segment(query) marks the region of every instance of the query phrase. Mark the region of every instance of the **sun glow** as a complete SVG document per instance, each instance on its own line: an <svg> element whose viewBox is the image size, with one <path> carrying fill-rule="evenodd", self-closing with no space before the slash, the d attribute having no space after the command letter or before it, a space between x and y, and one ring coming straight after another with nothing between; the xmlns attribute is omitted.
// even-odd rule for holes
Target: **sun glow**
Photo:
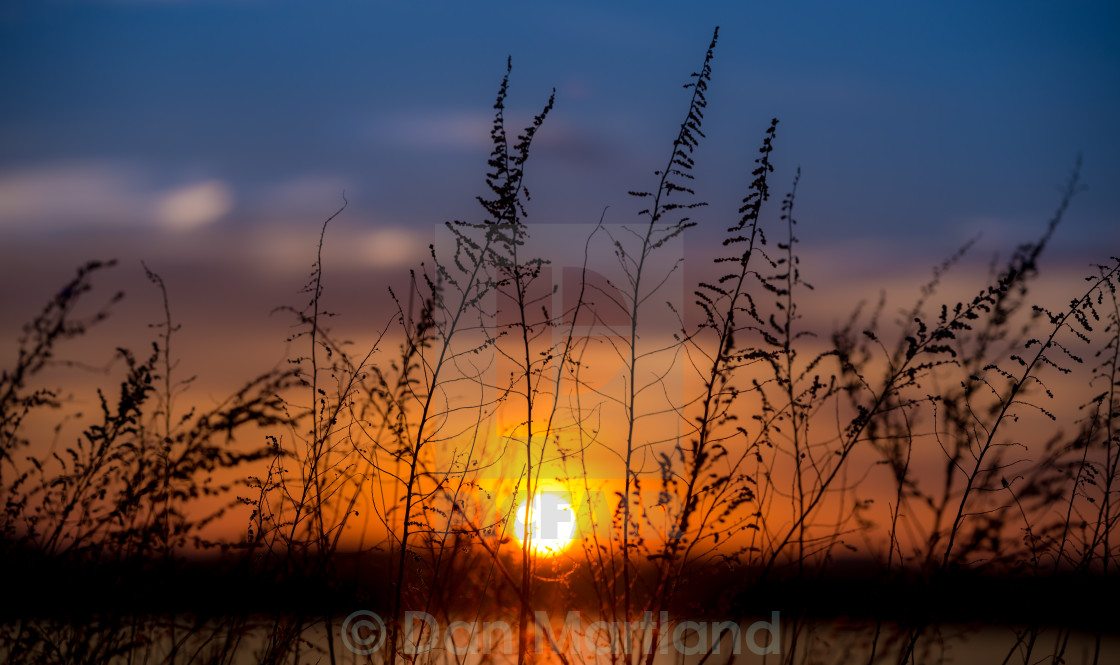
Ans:
<svg viewBox="0 0 1120 665"><path fill-rule="evenodd" d="M535 493L531 506L527 500L520 503L514 516L514 534L519 544L524 545L528 531L531 551L538 556L555 556L571 544L576 534L576 514L570 494L560 489L547 488ZM530 529L525 528L527 507L528 508Z"/></svg>

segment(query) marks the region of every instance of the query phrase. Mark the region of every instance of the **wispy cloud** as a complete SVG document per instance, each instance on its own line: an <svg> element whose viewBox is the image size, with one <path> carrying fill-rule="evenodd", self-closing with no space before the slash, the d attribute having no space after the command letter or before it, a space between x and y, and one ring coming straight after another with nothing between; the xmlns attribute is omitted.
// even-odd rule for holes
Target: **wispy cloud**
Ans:
<svg viewBox="0 0 1120 665"><path fill-rule="evenodd" d="M432 230L421 231L394 225L386 225L371 229L366 223L359 226L352 224L333 228L328 231L323 248L323 263L331 269L356 270L399 270L417 266L425 258L427 245L431 242ZM272 272L289 273L306 273L315 258L315 244L316 236L314 228L293 226L259 225L252 232L252 237L247 244L252 262L257 268Z"/></svg>
<svg viewBox="0 0 1120 665"><path fill-rule="evenodd" d="M165 227L178 230L188 230L208 225L220 219L229 213L233 204L233 195L230 187L220 180L211 180L181 187L159 197L156 207L157 220Z"/></svg>
<svg viewBox="0 0 1120 665"><path fill-rule="evenodd" d="M32 167L0 173L0 229L50 229L54 228L154 226L175 230L189 230L216 222L229 213L233 206L234 194L229 184L217 179L195 180L169 186L157 186L139 168L110 163L81 162Z"/></svg>
<svg viewBox="0 0 1120 665"><path fill-rule="evenodd" d="M493 118L488 114L474 111L431 110L406 113L395 113L374 118L368 126L367 135L377 142L417 149L455 149L487 147L491 144L489 134Z"/></svg>
<svg viewBox="0 0 1120 665"><path fill-rule="evenodd" d="M381 115L367 121L363 135L376 144L417 152L453 152L460 151L487 152L493 147L490 135L494 118L491 110L464 111L431 109ZM554 114L542 127L534 142L537 157L555 157L569 163L584 166L599 166L617 161L617 154L622 150L613 150L619 140L618 135L577 126ZM526 109L507 109L505 115L507 137L512 144L541 108ZM588 94L587 84L581 82L580 94Z"/></svg>
<svg viewBox="0 0 1120 665"><path fill-rule="evenodd" d="M345 194L358 190L351 178L343 176L318 174L304 174L253 188L248 195L248 203L256 213L270 217L293 218L304 217L317 218L324 213L337 208Z"/></svg>
<svg viewBox="0 0 1120 665"><path fill-rule="evenodd" d="M121 167L97 164L65 164L17 170L0 174L0 228L36 227L94 223L119 225L134 222L142 213L139 201L144 197L133 174Z"/></svg>

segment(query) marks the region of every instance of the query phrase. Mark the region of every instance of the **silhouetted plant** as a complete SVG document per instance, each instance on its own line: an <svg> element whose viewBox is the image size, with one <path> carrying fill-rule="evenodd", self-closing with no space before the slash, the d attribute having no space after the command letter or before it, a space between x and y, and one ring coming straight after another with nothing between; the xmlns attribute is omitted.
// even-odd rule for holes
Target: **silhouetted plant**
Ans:
<svg viewBox="0 0 1120 665"><path fill-rule="evenodd" d="M119 294L88 315L79 314L96 272L113 264L84 265L23 331L14 365L0 373L0 552L11 561L40 557L85 571L120 566L163 580L179 575L192 554L224 551L238 574L279 589L302 584L319 596L262 614L232 611L219 622L160 609L141 615L107 609L91 620L63 613L0 624L0 653L12 662L227 662L248 658L264 663L354 660L338 648L338 598L366 600L388 619L383 662L453 660L448 653L409 654L407 641L426 637L402 622L404 610L418 608L450 622L460 610L516 622L518 664L531 660L539 632L562 664L584 659L556 642L535 604L547 597L557 615L592 607L600 619L640 626L610 662L653 663L641 646L667 635L661 612L747 614L750 594L779 586L792 597L835 579L842 557L858 555L875 566L873 596L890 603L889 589L953 587L974 575L1044 584L1067 579L1110 580L1116 565L1117 473L1120 463L1120 305L1116 295L1120 258L1097 269L1080 295L1058 309L1034 302L1040 259L1078 189L1079 164L1040 240L1019 247L969 299L940 302L943 277L965 260L971 241L935 268L913 303L889 324L885 297L827 336L809 325L795 211L801 170L769 222L777 119L766 128L736 221L726 225L723 248L695 285L695 306L681 310L663 301L683 261L661 259L703 219L694 181L718 29L690 81L688 107L653 188L628 193L642 205L638 223L611 231L601 219L586 241L579 291L562 312L554 306L549 257L532 251L525 169L556 92L514 140L506 133L510 60L496 95L480 220L451 222L417 271L367 348L356 350L327 326L325 247L334 215L323 221L302 305L279 309L296 319L288 370L265 372L216 407L181 408L193 377L183 378L173 349L183 331L172 317L168 284L145 265L146 278L161 291L163 310L149 354L116 349L119 386L98 392L98 410L58 452L28 434L28 420L53 410L65 428L67 397L40 385L63 345L105 318ZM591 459L605 449L618 476L610 506L580 506L585 535L573 555L546 566L535 554L531 529L509 548L511 522L532 523L533 497L554 478L592 497ZM877 616L850 655L870 663L942 660L947 618L934 609ZM814 662L827 631L795 605L783 624L782 663ZM1073 432L1023 432L1032 417L1056 423L1059 381L1077 375L1091 386ZM589 320L609 331L601 346L618 357L621 386L592 384L597 351L576 330ZM1037 661L1049 635L1041 619L1018 628L1006 660ZM612 246L618 283L592 283L588 257L595 242ZM243 509L244 537L220 538L209 529L232 505ZM1059 625L1049 659L1066 658L1075 625ZM620 424L620 440L607 441L603 419ZM681 370L681 395L661 385ZM937 469L920 467L931 452L939 456ZM725 626L703 660L733 631Z"/></svg>
<svg viewBox="0 0 1120 665"><path fill-rule="evenodd" d="M230 545L207 537L205 528L229 507L230 482L219 479L228 472L263 458L262 450L232 444L236 435L253 427L273 427L287 422L276 394L290 385L286 374L271 372L254 379L224 402L204 411L173 412L173 391L182 385L170 377L175 364L169 351L174 327L162 278L145 268L149 277L162 291L165 316L159 341L153 342L151 354L143 361L121 347L115 353L125 370L115 398L98 389L98 413L76 441L57 453L23 437L19 429L24 417L35 409L64 407L54 391L43 388L29 389L31 382L58 353L57 345L82 333L109 314L105 307L86 319L75 316L80 300L91 288L90 276L97 270L112 265L93 262L83 267L27 328L15 367L3 373L4 461L14 480L3 484L5 508L2 548L6 558L32 552L54 565L77 570L89 565L109 571L125 565L128 575L120 583L147 575L159 579L174 575L180 563L191 553ZM98 663L139 654L154 657L160 639L170 639L172 661L178 639L176 617L139 622L107 612L98 621L35 619L2 628L7 659ZM199 498L222 499L218 509L202 507Z"/></svg>

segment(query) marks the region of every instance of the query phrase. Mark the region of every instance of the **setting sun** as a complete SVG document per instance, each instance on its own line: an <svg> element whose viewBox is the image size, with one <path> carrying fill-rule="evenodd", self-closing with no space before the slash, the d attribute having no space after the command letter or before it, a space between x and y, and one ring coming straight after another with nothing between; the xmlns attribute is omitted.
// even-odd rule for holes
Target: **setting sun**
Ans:
<svg viewBox="0 0 1120 665"><path fill-rule="evenodd" d="M532 506L528 506L530 530L525 527L528 500L520 502L514 516L514 534L520 544L524 544L527 531L530 537L530 548L536 555L553 556L564 550L574 539L576 531L576 520L571 495L561 489L546 489L536 493L532 501Z"/></svg>

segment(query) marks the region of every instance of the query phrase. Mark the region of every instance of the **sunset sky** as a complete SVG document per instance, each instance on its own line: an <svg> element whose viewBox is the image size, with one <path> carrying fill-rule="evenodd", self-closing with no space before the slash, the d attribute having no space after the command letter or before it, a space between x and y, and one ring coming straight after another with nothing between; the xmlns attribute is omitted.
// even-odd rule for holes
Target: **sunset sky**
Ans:
<svg viewBox="0 0 1120 665"><path fill-rule="evenodd" d="M386 286L407 289L410 268L452 245L444 221L481 221L495 94L512 57L507 126L516 133L556 94L555 107L539 132L527 168L529 253L551 261L540 282L557 288L552 314L571 303L582 260L596 273L587 283L609 296L605 279L624 284L607 234L623 238L645 204L626 192L654 189L689 104L688 76L700 67L714 28L719 26L702 140L695 153L696 228L659 250L650 283L666 280L637 327L641 347L695 315L693 289L709 272L727 227L736 223L765 130L778 117L771 202L762 214L771 249L782 239L779 205L801 168L796 207L802 275L816 290L799 289L795 338L802 370L825 347L859 302L891 297L879 323L884 352L865 366L879 373L890 345L915 319L900 316L936 266L971 239L979 239L926 305L926 312L972 298L990 280L989 266L1043 233L1080 154L1082 187L1044 258L1029 300L1060 310L1085 291L1083 277L1120 252L1120 8L1116 2L718 2L687 12L681 2L500 3L219 0L0 0L0 371L13 363L20 330L85 260L118 259L119 266L96 277L88 312L120 288L127 296L93 334L65 343L42 384L58 388L67 410L98 414L98 387L110 389L123 370L116 347L147 354L164 314L159 292L145 276L145 265L165 280L175 325L174 373L177 414L218 403L245 382L308 351L292 311L308 308L307 285L323 221L349 201L327 231L322 251L326 325L362 357L383 329L391 331L370 366L391 367L400 332ZM542 479L579 479L576 510L601 511L611 530L610 500L637 471L656 480L660 453L679 443L708 377L691 365L706 349L672 344L627 376L628 313L597 310L603 321L571 333L587 344L580 387L534 403L536 425L560 413L538 459ZM514 511L530 454L515 447L527 419L521 402L496 397L521 366L497 355L501 342L458 339L453 358L474 342L493 355L461 386L445 373L439 399L438 465L476 464L479 523ZM1052 377L1059 398L1043 402L1056 423L1026 418L1001 428L1041 449L1052 431L1074 431L1092 389L1084 366L1076 378ZM881 521L895 487L876 447L863 445L844 462L867 475L866 494L823 503L822 531L850 518L856 499L876 499ZM949 469L929 408L915 427L914 477L930 486ZM854 407L837 397L813 419L812 435L830 446ZM42 408L25 424L40 451L82 431L52 434L60 413ZM769 396L760 388L736 402L734 415L769 437L763 416ZM777 532L795 521L795 502L779 492L757 500ZM801 478L797 458L777 448L803 423L780 435L767 471ZM532 352L555 363L561 344L542 335ZM369 459L357 486L385 490ZM362 538L385 536L363 503ZM767 386L782 383L746 361L737 381L757 370ZM310 389L289 403L304 408L318 399ZM387 490L379 510L390 514L399 497ZM643 452L623 457L628 436ZM616 397L640 386L631 405Z"/></svg>
<svg viewBox="0 0 1120 665"><path fill-rule="evenodd" d="M989 662L992 648L1038 663L1038 654L1119 653L1116 623L1090 599L1115 598L1120 436L1120 0L1030 0L412 1L358 0L0 0L0 467L2 588L17 589L0 606L0 654L116 654L120 660L305 661L358 662L377 632L393 665L399 649L418 664L408 628L420 607L454 627L462 616L518 630L518 663L526 661L532 633L580 612L626 629L609 662L654 662L625 649L713 618L713 650L760 611L775 622L770 645L808 663L822 653L913 663L952 653ZM513 62L504 117L511 144L556 93L524 168L525 227L487 222L508 220L512 187L488 186L491 128L508 57ZM696 78L708 82L701 140L690 156L673 152ZM775 166L758 224L742 213L761 151ZM1032 253L1067 194L1078 164L1080 187L1040 259ZM89 260L117 262L92 274L90 292L65 286ZM659 184L659 170L693 161L692 179ZM452 662L448 641L425 662ZM718 25L710 78L702 63Z"/></svg>
<svg viewBox="0 0 1120 665"><path fill-rule="evenodd" d="M167 279L176 309L201 348L212 349L215 332L235 346L247 331L273 327L272 307L294 303L312 262L320 223L348 198L350 205L331 230L324 254L336 307L355 327L382 320L384 285L421 259L440 222L479 218L492 103L509 54L513 58L510 116L518 128L557 90L556 107L541 132L528 172L531 224L594 224L607 206L606 223L631 223L638 207L625 191L652 187L688 102L681 85L699 65L714 26L720 25L705 131L709 138L697 151L697 194L711 203L684 247L689 256L704 253L735 214L768 119L777 116L775 198L779 200L801 165L798 215L808 278L848 287L853 303L894 278L919 276L978 233L977 265L1041 233L1078 153L1084 156L1082 192L1055 242L1053 263L1075 275L1120 250L1120 41L1120 8L1109 2L897 3L712 3L693 11L671 3L268 2L261 0L9 0L0 7L0 208L0 333L8 340L79 263L90 258L119 258L114 284L130 292L121 320L151 321L155 295L142 277L141 259Z"/></svg>

